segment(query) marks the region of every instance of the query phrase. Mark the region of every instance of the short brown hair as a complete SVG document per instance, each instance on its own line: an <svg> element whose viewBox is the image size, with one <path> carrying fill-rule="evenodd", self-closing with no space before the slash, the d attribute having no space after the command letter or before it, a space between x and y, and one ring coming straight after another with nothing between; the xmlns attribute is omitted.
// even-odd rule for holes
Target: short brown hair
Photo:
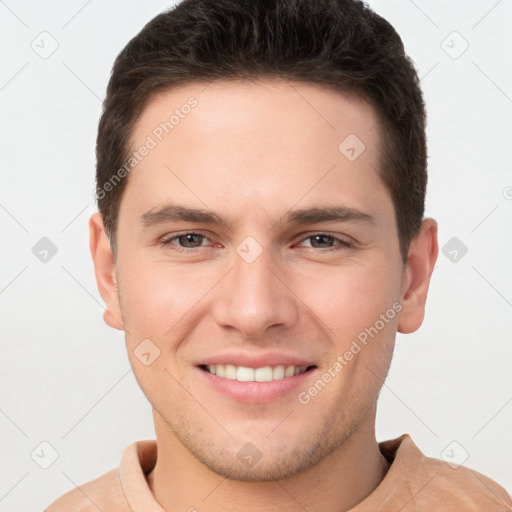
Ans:
<svg viewBox="0 0 512 512"><path fill-rule="evenodd" d="M393 200L402 260L406 262L410 241L419 231L423 218L427 180L426 113L418 77L412 61L405 53L402 41L392 26L361 1L353 0L184 0L153 19L129 42L116 59L108 85L97 137L96 197L115 256L116 252L116 230L120 201L127 182L126 171L113 183L112 179L129 156L134 125L149 99L158 92L191 82L210 82L216 80L274 78L321 85L356 94L366 100L376 110L380 123L381 159L379 173Z"/></svg>

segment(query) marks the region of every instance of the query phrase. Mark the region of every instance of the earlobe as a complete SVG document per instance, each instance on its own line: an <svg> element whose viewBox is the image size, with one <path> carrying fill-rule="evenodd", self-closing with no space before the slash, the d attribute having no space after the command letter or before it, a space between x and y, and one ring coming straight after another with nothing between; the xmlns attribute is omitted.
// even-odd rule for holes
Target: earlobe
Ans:
<svg viewBox="0 0 512 512"><path fill-rule="evenodd" d="M422 324L424 317L426 299L431 277L438 254L437 223L434 219L428 218L423 221L419 234L411 242L409 249L408 258L404 270L405 274L401 301L403 308L401 312L398 324L398 332L409 333L416 331Z"/></svg>
<svg viewBox="0 0 512 512"><path fill-rule="evenodd" d="M94 263L96 280L99 291L106 305L103 315L104 322L111 327L120 330L124 330L119 301L116 278L116 266L108 237L105 232L103 221L100 212L95 212L91 217L89 223L89 240L91 255Z"/></svg>

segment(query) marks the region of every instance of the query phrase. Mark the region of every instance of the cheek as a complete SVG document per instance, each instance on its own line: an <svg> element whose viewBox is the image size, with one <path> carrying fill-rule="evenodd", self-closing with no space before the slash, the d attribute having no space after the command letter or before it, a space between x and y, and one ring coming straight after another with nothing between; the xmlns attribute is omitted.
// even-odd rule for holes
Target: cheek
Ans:
<svg viewBox="0 0 512 512"><path fill-rule="evenodd" d="M127 322L126 326L128 331L142 333L149 336L151 334L160 336L165 325L172 325L173 319L177 319L183 315L182 311L187 306L190 287L184 286L186 279L184 273L170 270L159 264L144 262L130 262L130 264L120 266L118 277L121 295L121 306Z"/></svg>
<svg viewBox="0 0 512 512"><path fill-rule="evenodd" d="M179 393L180 386L176 383L175 379L181 380L180 365L176 360L179 354L178 348L193 326L194 307L205 292L206 283L201 284L200 278L166 262L131 261L129 264L121 265L118 279L122 299L121 304L125 326L125 337L128 355L137 382L152 404L164 399L163 389Z"/></svg>
<svg viewBox="0 0 512 512"><path fill-rule="evenodd" d="M386 265L381 262L375 261L336 267L329 267L323 272L313 271L308 275L303 274L297 282L297 289L301 290L299 297L304 297L305 304L330 328L343 338L357 335L359 331L374 324L381 314L385 314L397 299L398 277L392 265ZM396 317L394 310L390 316ZM391 319L386 326L393 323Z"/></svg>
<svg viewBox="0 0 512 512"><path fill-rule="evenodd" d="M217 274L205 265L202 269L196 265L174 264L163 261L148 261L141 258L140 261L133 261L126 265L120 265L118 280L122 297L121 305L129 343L133 345L140 339L149 338L155 341L163 351L172 351L179 340L184 338L197 322L202 308L203 301L218 280Z"/></svg>

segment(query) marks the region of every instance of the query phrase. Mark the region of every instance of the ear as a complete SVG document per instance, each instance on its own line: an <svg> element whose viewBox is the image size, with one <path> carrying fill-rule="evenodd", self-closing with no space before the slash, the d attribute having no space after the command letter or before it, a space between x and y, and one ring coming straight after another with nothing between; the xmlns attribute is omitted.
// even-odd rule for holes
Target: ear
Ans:
<svg viewBox="0 0 512 512"><path fill-rule="evenodd" d="M99 212L95 212L90 218L89 223L90 249L95 269L95 273L98 289L106 305L103 315L103 318L106 324L115 329L124 330L123 324L121 320L122 316L119 303L119 299L116 280L116 270L115 263L109 240L105 231L102 217Z"/></svg>
<svg viewBox="0 0 512 512"><path fill-rule="evenodd" d="M409 333L416 331L422 324L424 317L427 294L431 276L438 254L437 223L434 219L428 218L423 221L419 234L411 242L409 249L407 261L404 268L404 276L401 303L403 307L398 324L398 332Z"/></svg>

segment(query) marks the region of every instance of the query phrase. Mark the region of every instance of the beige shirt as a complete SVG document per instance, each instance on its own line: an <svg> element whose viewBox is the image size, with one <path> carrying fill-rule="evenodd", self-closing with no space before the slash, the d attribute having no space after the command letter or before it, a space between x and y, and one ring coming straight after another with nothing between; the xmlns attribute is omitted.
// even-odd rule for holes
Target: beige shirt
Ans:
<svg viewBox="0 0 512 512"><path fill-rule="evenodd" d="M349 512L431 512L512 511L512 500L505 490L495 482L480 473L462 466L453 469L446 462L427 457L420 451L408 435L404 434L399 438L379 443L380 450L391 464L385 477L374 492ZM156 465L157 445L156 440L143 440L131 444L123 451L120 467L110 471L98 478L68 492L51 504L45 512L135 512L166 512L155 499L148 485L146 477Z"/></svg>

